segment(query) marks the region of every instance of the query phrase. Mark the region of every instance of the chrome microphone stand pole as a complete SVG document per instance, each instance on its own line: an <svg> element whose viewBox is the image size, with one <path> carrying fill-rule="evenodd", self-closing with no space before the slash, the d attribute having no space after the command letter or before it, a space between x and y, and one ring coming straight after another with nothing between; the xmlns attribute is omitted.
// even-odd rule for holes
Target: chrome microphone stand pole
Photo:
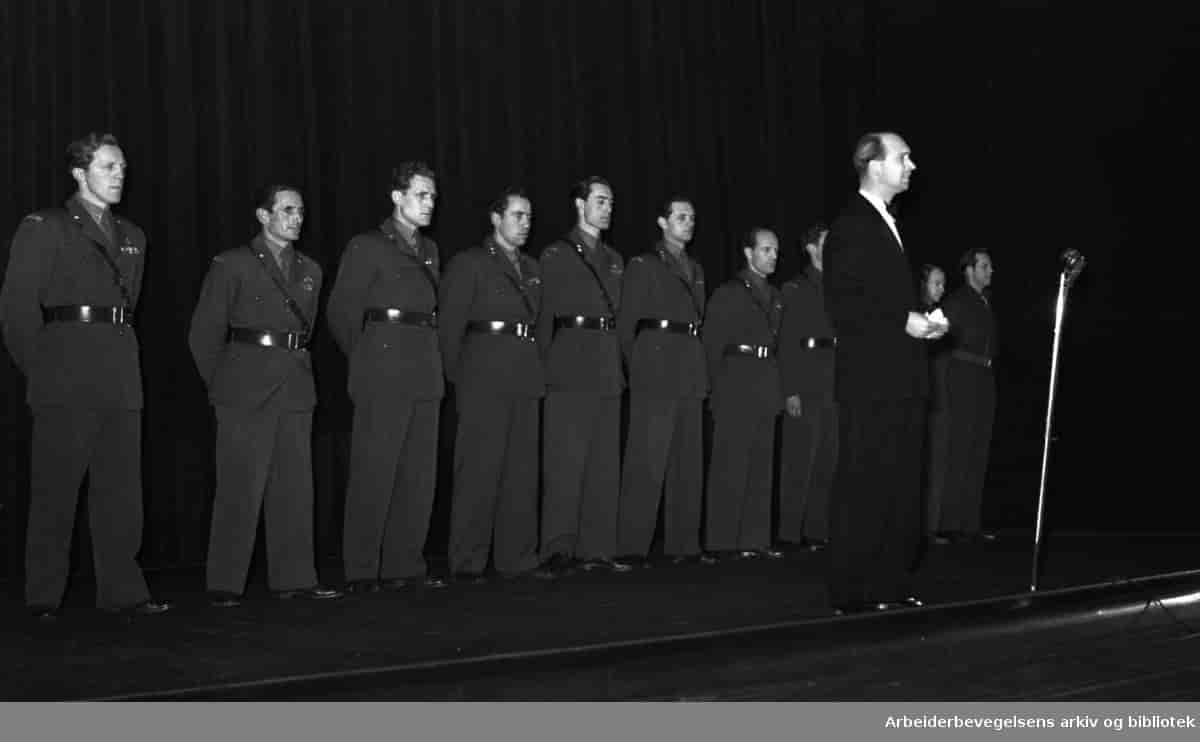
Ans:
<svg viewBox="0 0 1200 742"><path fill-rule="evenodd" d="M1040 554L1043 528L1047 475L1049 459L1049 451L1052 434L1052 423L1058 375L1058 363L1062 331L1068 294L1071 285L1087 261L1078 251L1069 250L1062 256L1065 265L1060 275L1058 294L1055 313L1055 323L1052 350L1049 390L1045 427L1034 541L1030 592L1036 592L1038 588Z"/></svg>

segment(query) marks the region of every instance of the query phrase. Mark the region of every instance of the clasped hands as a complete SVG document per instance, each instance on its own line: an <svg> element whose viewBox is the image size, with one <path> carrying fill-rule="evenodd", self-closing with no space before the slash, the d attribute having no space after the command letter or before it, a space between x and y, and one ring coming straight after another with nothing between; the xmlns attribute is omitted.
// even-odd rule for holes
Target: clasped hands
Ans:
<svg viewBox="0 0 1200 742"><path fill-rule="evenodd" d="M913 311L909 311L905 331L912 337L925 340L935 340L945 335L949 328L949 323L940 308L928 313L922 313Z"/></svg>

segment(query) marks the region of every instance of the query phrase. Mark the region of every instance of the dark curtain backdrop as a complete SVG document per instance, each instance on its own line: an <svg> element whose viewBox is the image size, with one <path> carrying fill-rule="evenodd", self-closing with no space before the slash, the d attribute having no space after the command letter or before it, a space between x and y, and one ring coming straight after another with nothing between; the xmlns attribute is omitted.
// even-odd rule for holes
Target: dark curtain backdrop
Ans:
<svg viewBox="0 0 1200 742"><path fill-rule="evenodd" d="M145 381L146 565L166 567L199 563L205 554L212 479L212 416L186 347L186 325L210 258L254 234L252 194L265 181L295 182L304 192L308 214L300 247L324 265L330 286L341 250L351 235L377 225L389 212L388 174L401 159L426 159L438 172L439 200L433 232L446 259L487 232L486 204L504 185L524 184L535 206L534 253L572 224L569 185L586 174L602 174L614 184L616 208L611 240L628 258L652 245L657 204L678 190L693 196L700 220L693 250L715 283L739 267L736 235L752 223L772 226L789 252L780 265L780 280L803 268L794 244L811 221L832 218L854 188L847 152L864 129L895 128L910 141L919 169L901 218L916 261L951 266L964 247L981 243L996 250L996 292L1005 343L990 519L1005 524L1027 523L1036 493L1057 254L1067 245L1083 248L1093 261L1077 292L1061 427L1077 431L1077 441L1060 445L1061 468L1095 467L1097 454L1127 455L1105 480L1123 490L1080 498L1064 473L1059 518L1067 523L1129 522L1122 498L1144 470L1169 478L1173 443L1115 446L1093 428L1098 421L1127 441L1131 426L1158 420L1128 394L1131 374L1168 386L1183 381L1182 371L1150 376L1114 335L1140 330L1145 341L1179 330L1183 301L1129 306L1130 285L1113 277L1150 229L1147 181L1174 172L1137 154L1182 107L1185 53L1196 44L1195 26L1172 19L1091 16L1090 31L1042 3L813 2L762 0L484 0L175 2L171 0L15 0L0 5L0 226L13 230L23 214L62 202L73 189L62 158L66 143L89 129L114 132L132 168L121 211L145 229L150 245L139 319ZM325 333L315 347L320 396L315 435L318 541L324 559L337 555L350 416L343 359ZM7 355L0 354L0 539L0 577L19 574L27 493L28 420L22 380ZM1142 525L1169 524L1181 505L1149 488L1140 497L1158 498ZM1175 131L1171 148L1180 152L1195 133ZM1111 377L1113 354L1123 357L1118 375Z"/></svg>

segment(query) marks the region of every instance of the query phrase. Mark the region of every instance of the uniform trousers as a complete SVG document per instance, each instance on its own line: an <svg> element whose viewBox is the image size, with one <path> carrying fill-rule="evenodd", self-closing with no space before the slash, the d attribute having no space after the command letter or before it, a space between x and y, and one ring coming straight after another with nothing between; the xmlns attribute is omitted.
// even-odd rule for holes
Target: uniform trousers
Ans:
<svg viewBox="0 0 1200 742"><path fill-rule="evenodd" d="M34 408L31 448L31 491L26 548L26 605L38 608L56 608L64 596L70 567L70 553L80 486L86 472L89 476L88 509L97 592L96 603L99 608L123 608L149 599L148 588L136 559L142 540L143 510L140 462L141 411L118 409L94 410L59 407Z"/></svg>
<svg viewBox="0 0 1200 742"><path fill-rule="evenodd" d="M770 544L775 418L777 413L732 407L714 412L713 438L708 479L706 530L707 548L712 551L761 550L768 548Z"/></svg>
<svg viewBox="0 0 1200 742"><path fill-rule="evenodd" d="M702 496L702 434L701 399L657 398L635 392L631 394L629 431L626 446L619 509L618 554L644 556L648 553L655 529L660 501L664 501L664 553L670 556L688 556L698 554Z"/></svg>
<svg viewBox="0 0 1200 742"><path fill-rule="evenodd" d="M532 397L500 396L493 391L459 393L449 557L452 572L474 574L484 572L494 542L494 566L500 574L515 575L532 569L538 565L538 463L539 399Z"/></svg>
<svg viewBox="0 0 1200 742"><path fill-rule="evenodd" d="M946 460L945 479L939 530L977 534L981 528L982 501L991 441L996 397L993 370L970 363L951 359L947 372L948 454Z"/></svg>
<svg viewBox="0 0 1200 742"><path fill-rule="evenodd" d="M352 581L388 580L421 577L427 572L423 552L428 535L436 485L439 418L441 399L355 404L349 478L345 505L344 554L346 579Z"/></svg>
<svg viewBox="0 0 1200 742"><path fill-rule="evenodd" d="M838 453L838 408L834 401L819 402L804 400L799 418L784 414L782 426L778 536L781 540L797 543L808 541L826 541L829 537L829 506Z"/></svg>
<svg viewBox="0 0 1200 742"><path fill-rule="evenodd" d="M839 412L839 455L836 471L831 512L829 593L832 604L901 600L909 594L909 579L922 539L922 507L921 484L926 412L924 399L841 402Z"/></svg>
<svg viewBox="0 0 1200 742"><path fill-rule="evenodd" d="M275 591L306 589L317 585L313 539L313 482L311 456L312 411L277 409L269 407L255 410L216 406L217 431L216 446L216 489L207 559L206 580L208 590L240 594L244 591L261 512L264 524L269 588Z"/></svg>
<svg viewBox="0 0 1200 742"><path fill-rule="evenodd" d="M619 494L620 466L619 455L620 397L581 393L552 391L546 395L544 411L544 452L543 461L544 491L541 546L542 560L557 555L585 559L610 559L616 554L617 512Z"/></svg>

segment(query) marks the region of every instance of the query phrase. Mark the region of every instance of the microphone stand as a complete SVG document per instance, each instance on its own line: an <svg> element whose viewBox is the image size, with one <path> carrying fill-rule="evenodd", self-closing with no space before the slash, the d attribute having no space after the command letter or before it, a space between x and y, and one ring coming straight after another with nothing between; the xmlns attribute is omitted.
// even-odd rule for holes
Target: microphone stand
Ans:
<svg viewBox="0 0 1200 742"><path fill-rule="evenodd" d="M1030 592L1036 592L1038 588L1040 553L1042 537L1047 475L1048 467L1053 415L1058 375L1058 361L1066 306L1069 289L1082 270L1086 262L1085 257L1073 248L1064 253L1063 258L1065 265L1059 277L1059 286L1055 314L1055 323L1052 349L1051 368L1043 448L1033 551L1033 559Z"/></svg>

